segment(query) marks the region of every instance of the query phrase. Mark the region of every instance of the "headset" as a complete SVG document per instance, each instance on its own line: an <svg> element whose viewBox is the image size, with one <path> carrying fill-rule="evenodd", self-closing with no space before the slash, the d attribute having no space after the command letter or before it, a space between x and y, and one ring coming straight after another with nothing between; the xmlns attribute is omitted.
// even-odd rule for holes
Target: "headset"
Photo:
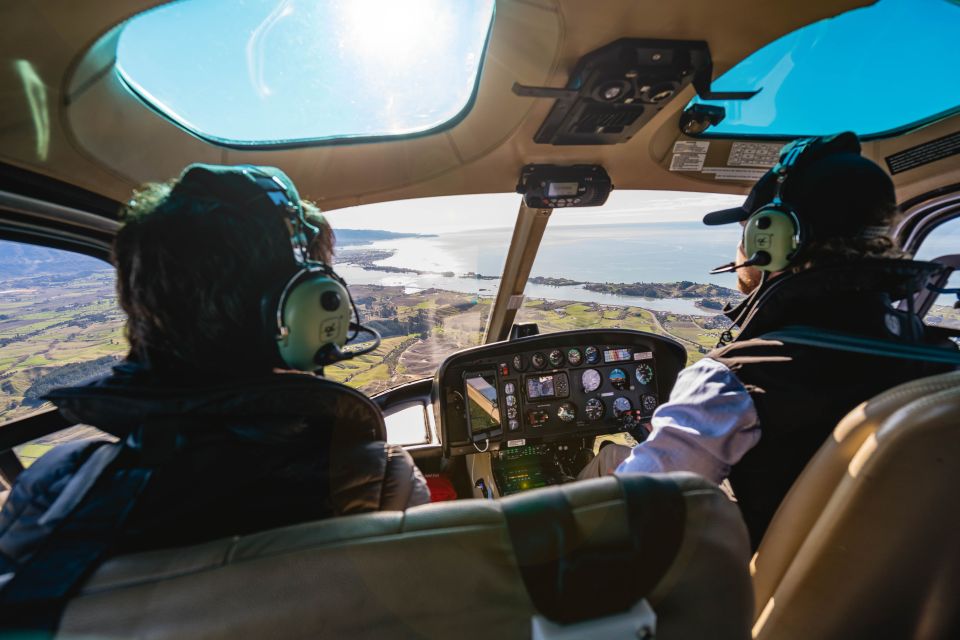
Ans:
<svg viewBox="0 0 960 640"><path fill-rule="evenodd" d="M781 152L779 162L773 169L776 179L775 194L773 200L756 211L748 218L743 230L742 246L745 254L749 259L741 266L751 266L768 273L783 271L790 266L801 252L809 234L801 218L796 212L782 197L783 189L791 170L797 166L799 160L819 139L814 137L795 141L784 147Z"/></svg>
<svg viewBox="0 0 960 640"><path fill-rule="evenodd" d="M326 263L311 259L309 251L310 244L321 230L306 220L300 199L289 179L277 169L243 165L237 169L259 187L267 199L281 211L288 229L297 270L279 285L266 293L262 304L266 337L274 345L282 362L290 368L303 371L320 371L326 365L372 352L380 345L381 337L375 329L362 325L354 302L345 281ZM356 342L361 333L369 334L369 338ZM361 343L370 343L359 346L343 347Z"/></svg>

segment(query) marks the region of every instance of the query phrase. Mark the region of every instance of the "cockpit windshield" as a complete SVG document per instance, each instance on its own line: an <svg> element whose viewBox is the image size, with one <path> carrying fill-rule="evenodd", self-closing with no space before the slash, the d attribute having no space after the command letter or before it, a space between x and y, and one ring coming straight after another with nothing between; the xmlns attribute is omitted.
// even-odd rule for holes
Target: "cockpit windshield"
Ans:
<svg viewBox="0 0 960 640"><path fill-rule="evenodd" d="M451 352L481 343L513 231L519 197L512 193L399 201L351 208L327 213L337 233L337 270L348 282L365 322L377 328L384 338L381 348L372 354L326 368L326 375L372 394L432 374ZM579 328L624 327L671 335L685 344L692 360L701 357L726 325L718 315L724 302L737 298L734 275L708 276L708 269L731 260L740 234L739 226L705 229L699 219L708 211L740 204L743 196L662 192L616 191L603 207L554 212L538 252L516 322L537 322L541 333Z"/></svg>

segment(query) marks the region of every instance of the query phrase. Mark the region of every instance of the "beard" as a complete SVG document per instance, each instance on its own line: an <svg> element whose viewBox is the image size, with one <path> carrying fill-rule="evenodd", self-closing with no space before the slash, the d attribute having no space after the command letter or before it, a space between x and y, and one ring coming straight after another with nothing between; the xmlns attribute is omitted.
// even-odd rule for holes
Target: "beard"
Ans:
<svg viewBox="0 0 960 640"><path fill-rule="evenodd" d="M746 295L752 293L760 284L762 277L762 272L758 269L751 267L747 267L736 270L737 278L737 287L740 292ZM739 264L749 259L744 255L742 244L739 244L737 248L736 263Z"/></svg>

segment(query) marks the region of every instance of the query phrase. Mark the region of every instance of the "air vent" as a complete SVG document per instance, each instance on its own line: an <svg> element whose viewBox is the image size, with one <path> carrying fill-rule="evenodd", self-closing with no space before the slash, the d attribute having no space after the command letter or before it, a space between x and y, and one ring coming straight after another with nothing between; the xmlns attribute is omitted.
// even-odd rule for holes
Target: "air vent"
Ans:
<svg viewBox="0 0 960 640"><path fill-rule="evenodd" d="M600 107L587 108L575 127L576 132L587 134L591 133L600 134L619 134L629 127L643 114L644 108L639 105L635 107L620 108Z"/></svg>

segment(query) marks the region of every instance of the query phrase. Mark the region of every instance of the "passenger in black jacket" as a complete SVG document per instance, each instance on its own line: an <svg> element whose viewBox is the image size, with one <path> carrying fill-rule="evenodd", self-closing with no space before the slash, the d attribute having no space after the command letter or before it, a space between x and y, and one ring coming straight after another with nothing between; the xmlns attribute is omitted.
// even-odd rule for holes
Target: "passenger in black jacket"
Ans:
<svg viewBox="0 0 960 640"><path fill-rule="evenodd" d="M292 371L277 350L276 310L281 291L303 265L295 256L297 246L329 265L333 237L315 208L305 202L295 215L290 204L300 202L292 183L280 170L194 165L173 183L150 185L133 195L114 245L119 301L128 316L129 357L111 376L87 386L53 391L49 397L70 420L96 427L117 437L117 441L72 443L49 452L19 476L0 515L0 574L11 575L40 549L74 539L87 523L116 522L99 555L182 545L350 513L401 509L430 501L426 483L405 449L385 444L383 419L375 405L361 393L308 372ZM289 202L261 185L264 174L291 195ZM249 178L253 169L261 183Z"/></svg>

